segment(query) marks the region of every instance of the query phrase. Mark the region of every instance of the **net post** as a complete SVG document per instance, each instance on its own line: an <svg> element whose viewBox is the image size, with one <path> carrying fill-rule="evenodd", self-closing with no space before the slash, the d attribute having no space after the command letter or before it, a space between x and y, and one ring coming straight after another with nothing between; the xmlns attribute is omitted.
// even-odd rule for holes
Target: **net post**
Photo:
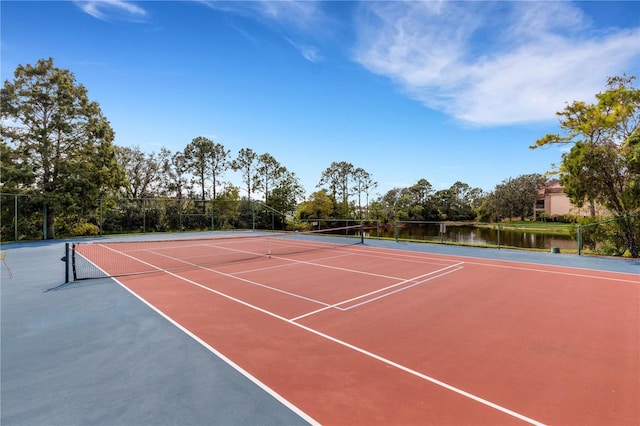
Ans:
<svg viewBox="0 0 640 426"><path fill-rule="evenodd" d="M71 264L73 275L73 280L75 281L77 280L76 261L76 243L74 243L71 248Z"/></svg>
<svg viewBox="0 0 640 426"><path fill-rule="evenodd" d="M362 223L360 226L360 244L364 244L364 226Z"/></svg>
<svg viewBox="0 0 640 426"><path fill-rule="evenodd" d="M65 267L65 284L70 282L69 277L69 242L65 243L65 254L62 260L64 261Z"/></svg>

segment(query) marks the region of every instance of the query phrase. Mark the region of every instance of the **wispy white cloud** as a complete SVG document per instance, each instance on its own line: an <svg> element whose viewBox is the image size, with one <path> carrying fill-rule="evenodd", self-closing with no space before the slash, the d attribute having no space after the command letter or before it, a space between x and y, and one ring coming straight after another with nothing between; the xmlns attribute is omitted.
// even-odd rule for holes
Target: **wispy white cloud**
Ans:
<svg viewBox="0 0 640 426"><path fill-rule="evenodd" d="M275 22L305 30L308 29L309 25L317 21L319 12L319 2L311 1L302 1L286 0L280 1L262 0L255 3L257 7L260 10L261 14Z"/></svg>
<svg viewBox="0 0 640 426"><path fill-rule="evenodd" d="M594 94L602 90L607 77L630 71L638 71L640 28L605 32L595 31L580 10L568 2L431 2L397 2L363 3L357 22L358 39L354 52L354 59L372 72L389 77L409 95L431 108L442 111L464 122L475 125L499 125L555 119L555 112L563 108L566 102L592 99Z"/></svg>
<svg viewBox="0 0 640 426"><path fill-rule="evenodd" d="M322 30L326 23L327 16L322 12L321 1L305 0L300 1L294 0L283 0L275 1L271 0L237 1L198 0L196 1L213 9L246 17L256 20L282 34L285 39L307 60L316 63L323 59L319 44L313 41L318 35L322 34Z"/></svg>
<svg viewBox="0 0 640 426"><path fill-rule="evenodd" d="M288 39L289 43L298 50L303 57L310 62L316 63L320 62L323 58L319 48L313 45L305 44L300 42L296 42L291 39Z"/></svg>
<svg viewBox="0 0 640 426"><path fill-rule="evenodd" d="M97 19L109 22L117 21L140 22L145 22L148 15L145 9L131 2L123 0L94 0L88 1L80 0L76 0L75 3L81 10Z"/></svg>
<svg viewBox="0 0 640 426"><path fill-rule="evenodd" d="M243 16L255 19L269 25L277 25L283 28L292 28L307 32L312 27L320 20L322 15L319 1L303 0L283 0L275 1L271 0L235 1L201 0L195 0L196 2L204 5L212 9Z"/></svg>

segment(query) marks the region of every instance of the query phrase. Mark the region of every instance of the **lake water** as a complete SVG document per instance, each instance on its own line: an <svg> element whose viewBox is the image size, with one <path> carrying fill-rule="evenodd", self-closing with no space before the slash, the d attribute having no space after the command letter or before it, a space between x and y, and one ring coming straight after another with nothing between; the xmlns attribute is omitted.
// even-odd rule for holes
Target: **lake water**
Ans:
<svg viewBox="0 0 640 426"><path fill-rule="evenodd" d="M540 233L501 227L494 225L490 227L481 227L470 225L457 225L447 224L445 232L441 234L440 223L434 223L418 224L400 223L397 228L393 225L386 228L380 227L380 237L389 238L395 238L407 240L419 240L439 242L453 242L478 245L496 245L526 248L548 249L555 247L562 249L577 249L577 242L570 236ZM376 230L370 231L370 237L376 237Z"/></svg>

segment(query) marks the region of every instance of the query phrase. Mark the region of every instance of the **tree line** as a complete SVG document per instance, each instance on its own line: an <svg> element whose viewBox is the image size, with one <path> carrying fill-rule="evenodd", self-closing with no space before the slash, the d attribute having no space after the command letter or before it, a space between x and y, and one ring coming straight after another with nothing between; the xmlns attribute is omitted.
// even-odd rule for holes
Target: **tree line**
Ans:
<svg viewBox="0 0 640 426"><path fill-rule="evenodd" d="M450 188L437 190L423 177L409 187L395 188L376 196L377 183L368 171L345 161L333 162L321 173L314 192L307 196L297 176L269 153L256 153L250 148L242 148L234 154L222 144L198 135L176 153L164 147L158 152L145 152L137 146L122 147L115 144L115 133L97 103L89 99L87 89L76 81L72 71L57 68L50 58L39 60L35 65L17 66L13 81L6 80L2 89L0 133L1 193L28 195L35 213L45 214L48 237L55 237L57 228L67 235L74 229L87 230L98 221L124 221L129 208L133 216L134 202L125 207L114 200L161 199L174 201L180 224L199 215L202 228L208 226L208 216L214 217L218 226L237 226L251 214L255 223L255 206L248 201L260 200L265 215L260 220L281 225L291 218L314 220L335 218L385 221L446 220L469 220L494 221L506 218L528 219L533 213L538 190L547 178L540 174L530 174L506 179L488 193L462 182L455 182ZM556 172L572 201L577 204L602 204L616 216L628 217L626 228L617 230L623 245L637 256L638 232L633 217L640 209L640 180L639 91L632 86L633 78L625 77L612 78L596 104L574 103L558 114L565 135L547 135L535 142L534 147L563 143L573 145ZM239 174L242 183L238 187L227 180L230 173ZM177 229L178 224L167 224L154 228L160 230ZM112 216L98 218L97 209L106 209Z"/></svg>

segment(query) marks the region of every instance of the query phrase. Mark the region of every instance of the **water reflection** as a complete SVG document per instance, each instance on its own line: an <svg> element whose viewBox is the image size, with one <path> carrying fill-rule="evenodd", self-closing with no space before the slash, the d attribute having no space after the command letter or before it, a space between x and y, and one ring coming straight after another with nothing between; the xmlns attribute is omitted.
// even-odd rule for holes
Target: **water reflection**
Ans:
<svg viewBox="0 0 640 426"><path fill-rule="evenodd" d="M494 226L455 225L447 224L443 234L439 223L417 224L401 223L397 229L393 225L385 229L380 228L380 237L445 242L453 242L480 245L496 245L528 248L549 249L553 247L568 249L575 249L577 245L574 239L569 236L534 232Z"/></svg>

